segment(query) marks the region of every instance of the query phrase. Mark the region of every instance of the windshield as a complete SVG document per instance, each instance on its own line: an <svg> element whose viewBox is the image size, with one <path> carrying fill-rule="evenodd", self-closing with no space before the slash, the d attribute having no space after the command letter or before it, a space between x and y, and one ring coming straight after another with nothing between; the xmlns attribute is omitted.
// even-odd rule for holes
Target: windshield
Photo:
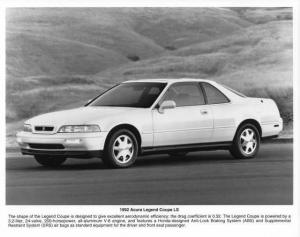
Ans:
<svg viewBox="0 0 300 237"><path fill-rule="evenodd" d="M123 83L112 88L92 101L88 106L106 106L127 107L148 108L153 104L160 94L165 87L167 83L145 82L130 82L128 83Z"/></svg>

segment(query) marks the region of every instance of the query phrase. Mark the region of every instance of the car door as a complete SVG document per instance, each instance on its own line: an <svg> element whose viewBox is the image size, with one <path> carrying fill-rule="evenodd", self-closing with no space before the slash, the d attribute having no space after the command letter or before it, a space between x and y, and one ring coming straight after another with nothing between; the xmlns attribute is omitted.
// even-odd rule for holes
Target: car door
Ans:
<svg viewBox="0 0 300 237"><path fill-rule="evenodd" d="M176 107L171 109L165 109L162 114L157 108L152 111L153 125L154 146L165 146L187 144L193 144L209 142L212 136L213 126L213 115L210 106L205 104L204 94L198 82L179 82L171 85L166 92L160 101L159 106L163 101L170 100L176 102Z"/></svg>
<svg viewBox="0 0 300 237"><path fill-rule="evenodd" d="M214 128L212 138L212 142L225 142L232 141L235 134L235 121L234 117L236 116L235 110L235 106L230 101L221 91L211 84L206 82L201 82L201 85L205 94L207 104L210 105L211 111L214 117Z"/></svg>

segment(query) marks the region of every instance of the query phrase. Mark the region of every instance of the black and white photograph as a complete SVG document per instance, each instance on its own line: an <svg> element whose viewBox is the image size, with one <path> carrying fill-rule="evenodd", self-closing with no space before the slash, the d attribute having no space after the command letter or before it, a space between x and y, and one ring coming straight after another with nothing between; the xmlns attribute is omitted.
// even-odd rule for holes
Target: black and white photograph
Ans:
<svg viewBox="0 0 300 237"><path fill-rule="evenodd" d="M5 9L6 92L6 205L293 205L293 8L289 7L79 7L35 7L31 8L20 7Z"/></svg>

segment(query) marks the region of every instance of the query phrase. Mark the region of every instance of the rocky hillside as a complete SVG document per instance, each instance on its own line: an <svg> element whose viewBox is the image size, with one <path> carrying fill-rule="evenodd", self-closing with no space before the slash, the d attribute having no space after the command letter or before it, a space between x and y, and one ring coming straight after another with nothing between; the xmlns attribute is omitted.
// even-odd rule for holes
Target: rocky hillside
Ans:
<svg viewBox="0 0 300 237"><path fill-rule="evenodd" d="M8 135L18 127L24 119L45 112L82 105L89 99L114 83L133 78L185 77L210 78L237 89L250 96L272 97L277 102L286 125L291 128L293 115L292 102L292 10L288 8L69 8L25 9L7 9L6 24L6 60L7 110Z"/></svg>

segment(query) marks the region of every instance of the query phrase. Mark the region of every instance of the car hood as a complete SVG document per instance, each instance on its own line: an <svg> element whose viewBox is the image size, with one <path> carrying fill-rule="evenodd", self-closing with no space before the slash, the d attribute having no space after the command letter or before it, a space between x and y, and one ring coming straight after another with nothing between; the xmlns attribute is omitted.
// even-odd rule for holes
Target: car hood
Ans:
<svg viewBox="0 0 300 237"><path fill-rule="evenodd" d="M51 125L55 127L65 125L78 125L95 123L107 117L123 114L133 110L140 110L139 108L117 107L109 107L91 106L86 107L82 107L74 109L60 111L43 114L32 118L26 121L25 123L33 125Z"/></svg>

